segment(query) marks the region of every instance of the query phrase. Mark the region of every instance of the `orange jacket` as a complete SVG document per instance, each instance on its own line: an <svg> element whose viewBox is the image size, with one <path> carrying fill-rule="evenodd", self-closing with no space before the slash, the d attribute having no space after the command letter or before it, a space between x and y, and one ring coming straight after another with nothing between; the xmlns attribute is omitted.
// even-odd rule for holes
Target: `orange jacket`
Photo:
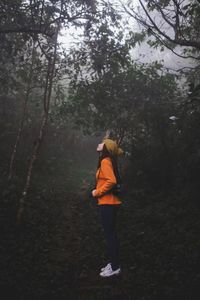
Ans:
<svg viewBox="0 0 200 300"><path fill-rule="evenodd" d="M94 196L98 198L98 205L107 204L113 204L111 205L121 204L121 202L117 196L110 193L104 194L107 192L117 183L116 181L116 177L115 177L111 160L108 156L101 161L101 165L99 169L97 170L96 175L97 184L96 185L96 189L94 193Z"/></svg>

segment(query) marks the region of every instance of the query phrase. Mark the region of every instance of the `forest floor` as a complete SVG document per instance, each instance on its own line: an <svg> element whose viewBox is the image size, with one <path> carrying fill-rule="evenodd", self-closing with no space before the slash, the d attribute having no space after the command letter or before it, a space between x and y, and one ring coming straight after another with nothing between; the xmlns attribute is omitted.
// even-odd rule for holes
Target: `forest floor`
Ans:
<svg viewBox="0 0 200 300"><path fill-rule="evenodd" d="M0 251L0 284L2 299L50 299L105 300L112 299L129 300L170 299L195 300L200 299L200 241L199 237L200 227L200 209L197 203L193 203L185 197L181 197L172 193L164 194L148 194L140 190L127 192L120 210L118 222L118 230L121 247L121 264L122 272L120 276L103 280L99 275L100 268L106 264L104 236L101 227L98 209L95 199L88 199L88 193L94 175L90 168L69 168L68 173L64 171L55 177L53 169L42 170L37 167L34 174L32 187L26 202L26 206L21 224L17 226L15 222L17 195L13 191L5 192L5 185L2 193L1 210L1 223L0 232L1 236Z"/></svg>

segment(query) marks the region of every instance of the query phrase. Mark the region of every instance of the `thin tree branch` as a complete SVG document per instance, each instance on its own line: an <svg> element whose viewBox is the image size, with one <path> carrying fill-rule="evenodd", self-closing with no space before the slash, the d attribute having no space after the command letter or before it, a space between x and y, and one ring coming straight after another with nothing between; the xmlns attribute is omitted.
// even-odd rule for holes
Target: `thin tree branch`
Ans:
<svg viewBox="0 0 200 300"><path fill-rule="evenodd" d="M145 7L142 1L143 0L139 0L140 3L146 15L151 23L151 27L153 26L157 32L168 40L173 43L178 44L182 46L187 46L194 47L200 50L200 42L191 40L187 40L185 39L183 40L179 38L175 37L174 39L172 38L163 31L160 30L160 29L154 21ZM148 28L149 26L143 19L143 24L147 24L146 25Z"/></svg>
<svg viewBox="0 0 200 300"><path fill-rule="evenodd" d="M158 41L162 44L173 53L177 56L181 58L188 59L188 58L196 60L199 60L200 58L200 56L197 57L189 55L185 56L178 53L171 47L162 39L161 38L158 34L151 29L152 33Z"/></svg>
<svg viewBox="0 0 200 300"><path fill-rule="evenodd" d="M32 34L30 33L39 34L43 34L49 37L52 37L53 33L48 33L47 31L40 29L34 29L23 27L21 28L10 28L0 29L0 34L18 33L23 33Z"/></svg>
<svg viewBox="0 0 200 300"><path fill-rule="evenodd" d="M169 18L167 18L163 11L163 10L159 4L154 1L153 2L156 6L161 14L163 18L166 22L166 24L167 22L169 26L170 25L173 29L175 24L171 23L169 20Z"/></svg>
<svg viewBox="0 0 200 300"><path fill-rule="evenodd" d="M173 39L168 36L165 32L161 31L159 27L157 25L153 20L141 1L142 0L139 0L144 11L146 15L151 23L147 23L147 21L145 20L138 14L132 9L132 11L128 10L126 6L120 1L121 4L124 9L125 12L127 13L136 20L140 24L149 30L151 30L151 32L158 40L158 37L159 35L165 38L172 43L176 45L184 46L193 47L197 49L200 49L200 44L199 42L183 40L179 39ZM159 41L165 46L173 52L173 53L182 58L191 58L199 61L200 57L197 57L189 55L187 56L181 55L177 53L168 45L166 43L161 37L159 37ZM157 32L157 33L154 31L155 29Z"/></svg>

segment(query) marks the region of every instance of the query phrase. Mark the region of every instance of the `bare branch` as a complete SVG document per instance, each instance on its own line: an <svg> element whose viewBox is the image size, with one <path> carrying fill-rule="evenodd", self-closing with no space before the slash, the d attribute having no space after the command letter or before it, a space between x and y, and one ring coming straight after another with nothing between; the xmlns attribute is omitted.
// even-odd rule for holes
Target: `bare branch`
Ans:
<svg viewBox="0 0 200 300"><path fill-rule="evenodd" d="M179 18L178 13L180 14L180 10L178 6L177 7L176 19L176 23L175 26L169 21L166 23L173 25L172 27L176 30L176 33L174 38L170 37L169 35L165 33L165 31L160 29L159 27L153 19L145 6L142 1L143 0L139 0L139 2L149 21L150 22L148 22L133 10L132 11L128 10L122 2L121 3L124 9L127 13L141 24L148 29L155 29L159 35L163 37L167 40L177 45L189 47L193 47L199 50L200 50L200 42L196 40L189 40L184 38L180 38L180 33L178 36L177 32L179 31L180 27L179 22L180 22ZM173 0L176 4L176 5L178 5L176 1L177 0Z"/></svg>
<svg viewBox="0 0 200 300"><path fill-rule="evenodd" d="M2 29L1 27L0 32L0 34L18 33L22 33L33 34L31 33L38 34L42 34L49 37L52 37L52 32L50 33L45 30L41 29L42 28L36 29L29 28L23 27L19 28L8 28Z"/></svg>
<svg viewBox="0 0 200 300"><path fill-rule="evenodd" d="M164 13L162 8L161 7L158 3L154 1L153 3L154 3L161 14L163 18L166 22L166 23L172 27L173 29L175 24L173 24L173 23L169 21L169 17L168 19L165 13Z"/></svg>
<svg viewBox="0 0 200 300"><path fill-rule="evenodd" d="M155 32L151 29L152 33L152 35L154 35L156 39L173 53L177 56L181 58L187 59L190 58L195 60L199 60L200 58L200 56L196 57L191 55L184 56L186 55L182 55L178 53L171 47L167 44L165 40L161 39L161 37Z"/></svg>

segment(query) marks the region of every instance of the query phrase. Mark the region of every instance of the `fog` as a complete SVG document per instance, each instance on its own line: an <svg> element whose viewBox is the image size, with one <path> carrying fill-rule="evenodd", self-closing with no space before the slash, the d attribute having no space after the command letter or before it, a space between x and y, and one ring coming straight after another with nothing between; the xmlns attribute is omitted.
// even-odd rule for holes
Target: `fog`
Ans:
<svg viewBox="0 0 200 300"><path fill-rule="evenodd" d="M182 56L183 47L177 45L173 51L165 47L164 46L161 52L161 47L153 48L149 46L147 42L149 39L153 39L153 37L149 37L148 39L132 48L130 51L132 58L137 61L143 63L151 63L155 61L161 62L164 66L167 69L172 73L178 70L193 66L195 65L194 59L179 57L179 55ZM78 49L81 45L84 38L83 29L76 28L70 27L72 28L63 28L59 36L59 41L64 49L68 51L73 47ZM135 32L140 32L143 28L136 20L127 15L119 5L119 1L113 1L116 2L116 9L121 11L121 16L122 18L120 22L121 26L118 30L123 30L125 37L128 36L129 29ZM159 16L154 13L155 18L157 18L159 23ZM169 34L170 30L166 27L166 33ZM138 1L135 1L135 7L138 7ZM126 0L122 1L122 2L126 3ZM140 8L141 14L142 12Z"/></svg>
<svg viewBox="0 0 200 300"><path fill-rule="evenodd" d="M1 237L0 254L0 291L4 299L97 300L177 300L200 299L199 271L200 193L200 99L199 68L184 74L179 70L195 65L193 60L181 58L183 48L177 46L174 50L149 47L148 40L154 39L147 29L146 40L132 48L134 33L141 33L143 29L122 7L127 1L111 0L121 17L120 26L116 26L116 15L110 13L109 2L102 0L100 8L105 7L104 15L94 20L93 0L35 1L0 1L0 173L0 233ZM186 7L187 12L197 21L200 13L198 3L194 0L192 7ZM109 274L112 278L102 278L102 268L108 263ZM192 30L192 39L200 33L193 22L188 30ZM97 151L97 146L106 136L109 140ZM112 265L113 253L119 253L118 262ZM108 237L112 251L108 254L105 247ZM199 53L200 44L192 48L194 53ZM128 1L138 7L138 1ZM116 232L121 242L117 244ZM120 186L118 193L113 188ZM121 30L125 36L117 35ZM74 20L79 23L79 27L74 24ZM103 216L106 209L109 214Z"/></svg>

